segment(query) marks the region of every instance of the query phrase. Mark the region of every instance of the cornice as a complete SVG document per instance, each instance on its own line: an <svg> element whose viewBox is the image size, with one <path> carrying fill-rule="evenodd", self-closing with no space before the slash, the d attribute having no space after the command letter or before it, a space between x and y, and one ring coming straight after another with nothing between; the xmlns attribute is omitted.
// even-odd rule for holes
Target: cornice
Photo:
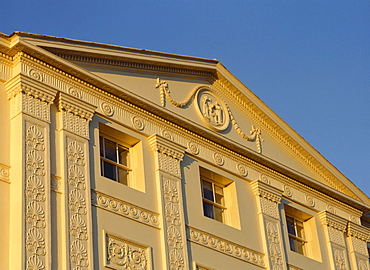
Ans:
<svg viewBox="0 0 370 270"><path fill-rule="evenodd" d="M92 121L91 120L96 108L97 107L93 105L75 97L62 92L60 92L59 95L59 110L64 110L82 118L84 118L88 120L88 121Z"/></svg>
<svg viewBox="0 0 370 270"><path fill-rule="evenodd" d="M280 203L283 191L268 184L259 180L256 180L250 183L253 191L256 196L259 196L267 199L271 201L276 203Z"/></svg>

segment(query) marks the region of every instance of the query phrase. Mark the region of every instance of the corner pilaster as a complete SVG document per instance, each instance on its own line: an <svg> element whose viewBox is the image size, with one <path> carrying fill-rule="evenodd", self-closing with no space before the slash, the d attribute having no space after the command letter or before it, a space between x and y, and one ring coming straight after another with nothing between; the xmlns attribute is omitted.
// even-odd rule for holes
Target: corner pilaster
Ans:
<svg viewBox="0 0 370 270"><path fill-rule="evenodd" d="M63 262L57 268L70 269L77 269L81 270L94 269L93 262L92 229L90 179L89 156L88 139L89 141L89 124L95 111L96 107L84 101L65 93L60 93L58 102L59 116L59 148L57 152L60 157L60 167L63 170L59 172L62 179L62 213L61 238L65 239L63 249Z"/></svg>
<svg viewBox="0 0 370 270"><path fill-rule="evenodd" d="M323 211L318 214L322 223L325 227L325 233L327 245L328 250L330 255L329 256L331 268L337 270L345 270L350 269L349 267L346 244L345 233L347 226L348 221L334 214L327 211Z"/></svg>
<svg viewBox="0 0 370 270"><path fill-rule="evenodd" d="M266 256L268 259L268 263L266 261L267 269L278 269L285 270L287 269L287 265L284 252L281 228L280 223L280 219L278 206L281 200L283 191L271 186L268 184L259 180L256 180L250 183L257 201L261 229L264 241L263 243Z"/></svg>
<svg viewBox="0 0 370 270"><path fill-rule="evenodd" d="M9 269L50 269L52 260L51 249L51 230L50 157L50 107L58 91L36 80L25 75L18 74L5 83L9 100L11 104L10 124L11 128L11 151L10 155L11 163L10 174L12 179L10 187L10 224L13 224L10 233L11 244L9 250Z"/></svg>
<svg viewBox="0 0 370 270"><path fill-rule="evenodd" d="M162 227L161 233L162 233L163 244L162 254L165 264L163 268L168 270L177 269L182 270L189 269L189 261L187 251L186 235L183 203L182 199L180 162L182 161L186 148L182 146L156 134L149 137L149 142L154 153L159 204L161 205Z"/></svg>
<svg viewBox="0 0 370 270"><path fill-rule="evenodd" d="M370 239L370 229L349 221L347 229L347 240L348 246L349 256L351 267L351 269L362 270L366 270L370 269L369 261L368 260L367 243Z"/></svg>

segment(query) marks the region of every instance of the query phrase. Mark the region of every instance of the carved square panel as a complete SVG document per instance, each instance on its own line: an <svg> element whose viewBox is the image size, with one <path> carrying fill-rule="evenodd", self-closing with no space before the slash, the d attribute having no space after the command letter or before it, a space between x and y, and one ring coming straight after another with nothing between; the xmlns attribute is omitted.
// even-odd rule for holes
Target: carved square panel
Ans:
<svg viewBox="0 0 370 270"><path fill-rule="evenodd" d="M152 270L152 264L150 248L120 237L107 233L105 233L105 267L118 270L124 269L141 270Z"/></svg>

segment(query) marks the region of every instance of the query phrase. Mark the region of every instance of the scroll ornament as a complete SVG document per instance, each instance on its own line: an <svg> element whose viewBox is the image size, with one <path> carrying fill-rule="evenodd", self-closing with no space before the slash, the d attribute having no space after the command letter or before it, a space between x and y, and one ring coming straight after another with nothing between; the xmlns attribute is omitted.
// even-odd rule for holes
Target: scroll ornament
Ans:
<svg viewBox="0 0 370 270"><path fill-rule="evenodd" d="M257 128L253 125L249 136L243 132L234 117L229 107L222 98L220 98L214 94L208 86L198 86L193 89L183 102L179 102L174 100L170 95L170 91L167 82L158 78L154 87L155 89L159 88L160 94L161 106L165 107L166 103L166 99L173 105L178 108L182 108L189 104L190 101L202 91L207 92L201 98L201 108L198 108L203 117L209 126L213 129L217 131L221 131L227 128L229 119L230 119L232 124L234 128L241 137L247 141L256 142L257 150L260 153L262 153L262 146L261 144L264 140L261 133L261 129ZM217 100L218 97L221 101Z"/></svg>

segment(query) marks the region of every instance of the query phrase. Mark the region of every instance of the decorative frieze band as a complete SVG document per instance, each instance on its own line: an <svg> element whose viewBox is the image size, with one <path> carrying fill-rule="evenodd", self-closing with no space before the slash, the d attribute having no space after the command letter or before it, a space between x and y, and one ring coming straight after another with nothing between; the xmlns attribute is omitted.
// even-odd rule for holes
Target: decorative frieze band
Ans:
<svg viewBox="0 0 370 270"><path fill-rule="evenodd" d="M231 242L224 239L205 232L191 227L187 227L187 236L188 240L195 243L212 249L219 252L227 255L233 257L260 267L265 268L264 260L264 256L263 254L247 248L243 246Z"/></svg>
<svg viewBox="0 0 370 270"><path fill-rule="evenodd" d="M92 204L97 207L117 214L122 216L142 223L159 229L159 214L150 211L118 199L107 195L97 191L92 191Z"/></svg>
<svg viewBox="0 0 370 270"><path fill-rule="evenodd" d="M151 255L150 248L119 237L108 233L105 234L106 250L106 260L105 265L109 268L119 270L123 269L142 270L152 270Z"/></svg>
<svg viewBox="0 0 370 270"><path fill-rule="evenodd" d="M327 231L328 239L329 241L341 246L344 247L346 246L345 241L344 234L347 228L347 223L348 221L334 214L327 211L319 212L319 216L322 223L324 225L327 227Z"/></svg>

